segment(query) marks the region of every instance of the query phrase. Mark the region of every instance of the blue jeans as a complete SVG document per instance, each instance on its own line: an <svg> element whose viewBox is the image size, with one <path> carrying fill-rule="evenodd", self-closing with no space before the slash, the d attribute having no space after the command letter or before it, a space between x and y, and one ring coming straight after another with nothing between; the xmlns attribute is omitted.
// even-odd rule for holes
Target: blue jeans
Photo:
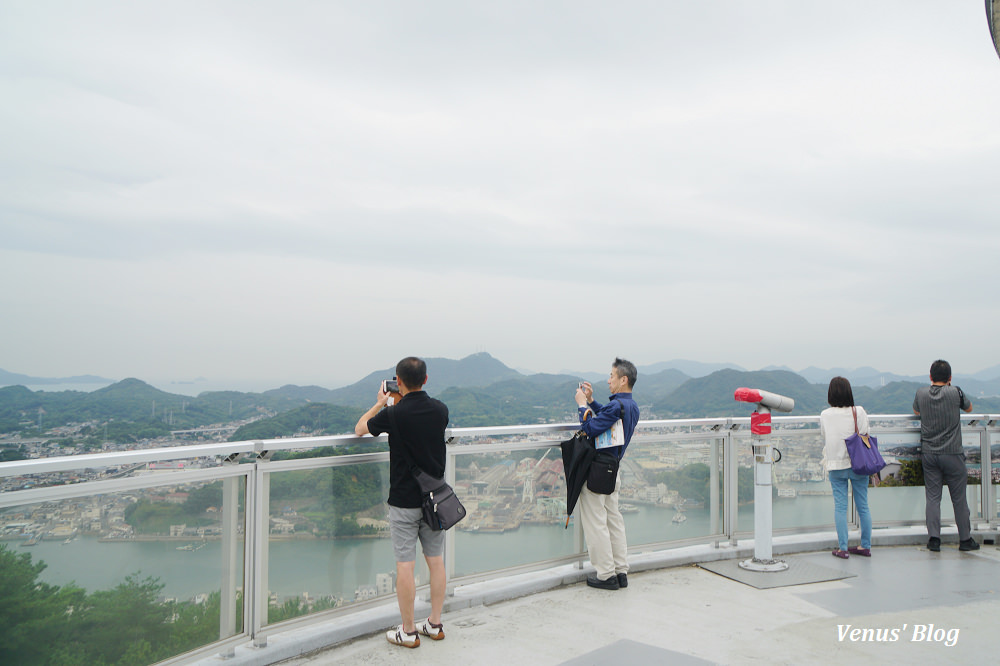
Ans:
<svg viewBox="0 0 1000 666"><path fill-rule="evenodd" d="M850 479L855 506L859 516L861 527L861 547L869 549L871 545L872 521L867 496L869 477L857 474L849 469L833 470L827 473L833 490L835 517L835 522L839 545L839 550L846 551L848 546L847 503L848 482Z"/></svg>

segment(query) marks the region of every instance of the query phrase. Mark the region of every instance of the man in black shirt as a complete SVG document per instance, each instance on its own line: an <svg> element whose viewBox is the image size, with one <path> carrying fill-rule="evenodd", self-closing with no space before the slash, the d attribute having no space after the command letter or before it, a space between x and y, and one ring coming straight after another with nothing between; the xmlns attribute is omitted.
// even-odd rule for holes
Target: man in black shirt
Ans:
<svg viewBox="0 0 1000 666"><path fill-rule="evenodd" d="M386 633L387 640L394 644L414 648L420 645L420 633L436 641L444 638L441 616L446 589L446 576L443 557L444 531L434 531L422 518L422 492L410 468L414 466L437 478L443 478L446 458L445 432L448 422L448 409L441 401L431 398L422 389L427 379L425 361L415 357L408 357L397 363L396 372L401 397L397 404L386 407L389 397L384 385L380 387L375 405L360 418L354 431L358 435L388 433L390 453L390 488L388 501L391 533L397 568L396 589L402 624ZM430 573L431 615L418 625L414 619L416 542L418 538Z"/></svg>

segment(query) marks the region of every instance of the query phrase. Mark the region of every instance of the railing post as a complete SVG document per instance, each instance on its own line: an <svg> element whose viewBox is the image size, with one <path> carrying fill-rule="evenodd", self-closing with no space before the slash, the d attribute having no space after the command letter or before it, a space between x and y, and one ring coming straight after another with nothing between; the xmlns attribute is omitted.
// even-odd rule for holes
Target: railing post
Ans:
<svg viewBox="0 0 1000 666"><path fill-rule="evenodd" d="M984 419L976 428L979 433L981 466L980 475L980 519L988 525L992 525L995 508L992 490L992 463L991 458L990 435L988 429L989 419Z"/></svg>
<svg viewBox="0 0 1000 666"><path fill-rule="evenodd" d="M220 640L236 634L236 623L237 557L238 477L228 476L223 481L221 540L221 558L220 624L219 635ZM230 467L236 464L237 454L226 458L222 467ZM235 657L235 648L231 646L219 655L226 658Z"/></svg>
<svg viewBox="0 0 1000 666"><path fill-rule="evenodd" d="M710 448L710 532L713 534L719 534L719 517L720 503L719 480L720 452L720 444L724 443L724 440L719 438L712 438ZM715 541L715 546L718 547L719 542Z"/></svg>
<svg viewBox="0 0 1000 666"><path fill-rule="evenodd" d="M737 546L738 512L738 461L734 433L738 427L732 424L726 432L723 454L725 491L724 496L724 522L723 529L730 542L730 546Z"/></svg>
<svg viewBox="0 0 1000 666"><path fill-rule="evenodd" d="M262 630L267 623L269 603L268 577L269 499L269 489L270 475L265 471L267 459L265 455L258 455L254 468L255 488L252 519L247 522L252 525L252 540L249 534L246 541L253 546L247 549L251 552L251 587L252 591L251 604L251 633L254 647L267 647L267 637Z"/></svg>
<svg viewBox="0 0 1000 666"><path fill-rule="evenodd" d="M983 455L985 456L982 460L985 467L983 470L983 482L986 486L986 496L987 510L986 515L991 529L996 526L997 520L997 502L996 491L997 489L992 480L993 473L992 460L992 434L989 428L995 428L998 424L998 419L994 416L990 416L985 420L986 436L983 449Z"/></svg>
<svg viewBox="0 0 1000 666"><path fill-rule="evenodd" d="M444 561L445 565L447 586L446 591L447 596L454 596L454 586L451 582L454 576L455 570L455 533L456 529L446 530L444 537L445 541L444 552ZM457 457L449 447L446 453L445 480L453 488L455 484Z"/></svg>

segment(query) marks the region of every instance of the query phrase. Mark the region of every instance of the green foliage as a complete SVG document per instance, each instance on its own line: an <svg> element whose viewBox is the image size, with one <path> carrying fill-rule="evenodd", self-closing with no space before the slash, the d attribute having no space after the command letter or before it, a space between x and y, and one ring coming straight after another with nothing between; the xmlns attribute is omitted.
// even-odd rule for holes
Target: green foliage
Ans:
<svg viewBox="0 0 1000 666"><path fill-rule="evenodd" d="M69 620L65 610L80 603L84 595L84 590L70 586L63 588L39 582L38 577L47 566L42 562L32 563L30 553L17 554L0 542L0 664L45 664L47 652L54 636L62 635L68 630Z"/></svg>
<svg viewBox="0 0 1000 666"><path fill-rule="evenodd" d="M183 506L183 510L186 515L193 516L197 516L203 513L210 507L215 507L221 509L223 501L223 485L221 480L189 491L188 497Z"/></svg>
<svg viewBox="0 0 1000 666"><path fill-rule="evenodd" d="M361 526L357 521L356 516L351 515L347 516L342 516L338 519L328 522L326 526L326 531L337 537L347 537L370 536L378 534L379 530L375 527L370 525Z"/></svg>
<svg viewBox="0 0 1000 666"><path fill-rule="evenodd" d="M741 387L762 387L769 391L795 398L795 414L817 414L828 406L826 402L827 386L813 385L797 374L785 371L769 371L747 372L729 369L718 371L707 376L687 381L678 389L665 398L653 403L653 410L660 418L683 418L740 415L749 415L754 406L744 403L737 403L734 399L734 389Z"/></svg>
<svg viewBox="0 0 1000 666"><path fill-rule="evenodd" d="M694 463L675 470L666 470L656 475L656 482L665 484L667 488L678 492L683 499L691 499L707 503L710 499L710 467L703 463Z"/></svg>
<svg viewBox="0 0 1000 666"><path fill-rule="evenodd" d="M194 398L161 391L137 379L128 379L91 392L68 391L54 392L32 391L22 386L0 387L0 432L19 432L26 436L37 429L40 417L42 430L72 423L96 422L107 426L107 439L116 442L131 442L168 435L171 430L186 429L258 416L263 412L282 411L298 407L309 401L305 398L292 396L279 391L262 394L230 392L208 392ZM105 433L102 427L86 431L84 445L92 447L104 441Z"/></svg>
<svg viewBox="0 0 1000 666"><path fill-rule="evenodd" d="M893 477L886 478L881 481L881 485L885 487L910 486L924 486L924 476L921 458L914 459L900 459L900 471Z"/></svg>
<svg viewBox="0 0 1000 666"><path fill-rule="evenodd" d="M672 470L667 470L657 473L655 477L655 483L664 483L669 490L677 491L682 499L689 499L704 502L707 506L710 501L710 467L703 463L692 463L681 468ZM754 485L753 468L739 467L738 472L738 494L737 501L742 504L754 500ZM723 490L723 481L720 473L719 484L720 497Z"/></svg>
<svg viewBox="0 0 1000 666"><path fill-rule="evenodd" d="M275 417L254 422L241 427L230 437L230 441L238 441L287 437L302 433L325 435L352 434L356 423L364 411L359 409L326 404L312 404L287 411Z"/></svg>
<svg viewBox="0 0 1000 666"><path fill-rule="evenodd" d="M16 447L18 448L8 447L0 448L0 462L23 460L28 458L27 454L23 446Z"/></svg>
<svg viewBox="0 0 1000 666"><path fill-rule="evenodd" d="M168 534L170 525L175 524L185 523L187 517L183 509L180 505L161 502L153 502L147 499L142 499L126 508L124 517L127 523L133 527L136 533L145 535L156 534Z"/></svg>
<svg viewBox="0 0 1000 666"><path fill-rule="evenodd" d="M34 392L22 386L0 387L0 432L17 432L26 437L44 437L49 427L92 422L98 427L85 426L77 443L88 449L98 449L104 441L132 443L168 435L170 431L272 415L242 427L231 437L231 441L288 437L306 432L326 435L350 433L363 410L371 405L380 380L392 376L392 369L373 373L354 385L334 390L313 386L287 386L262 393L206 392L194 398L161 391L137 379L128 379L92 392ZM428 391L448 404L452 427L531 424L548 421L569 422L577 419L573 396L579 376L544 374L522 375L484 353L460 360L427 359L430 381ZM643 405L650 405L657 418L683 418L750 414L753 406L733 401L733 391L740 386L758 386L796 399L795 414L817 414L826 408L827 384L811 384L798 374L785 371L748 372L726 369L693 380L677 370L670 369L640 377L635 397ZM854 387L855 400L870 413L910 413L914 392L923 384L903 381L875 389L859 385ZM1000 398L972 398L976 411L1000 411ZM595 382L595 396L602 402L607 398L601 382Z"/></svg>
<svg viewBox="0 0 1000 666"><path fill-rule="evenodd" d="M275 606L270 606L268 610L268 622L272 624L304 615L311 612L317 612L335 607L335 600L328 598L321 598L313 601L311 609L307 605L303 599L297 597L286 600L283 604Z"/></svg>
<svg viewBox="0 0 1000 666"><path fill-rule="evenodd" d="M152 654L152 645L166 645L170 637L170 619L173 613L170 605L155 603L163 587L156 578L139 579L139 573L132 573L114 589L93 592L81 607L74 609L71 629L63 639L70 646L78 646L76 651L89 653L92 663L147 665L148 661L134 661L139 658L148 659Z"/></svg>
<svg viewBox="0 0 1000 666"><path fill-rule="evenodd" d="M271 477L270 493L273 504L278 507L283 503L293 503L299 507L299 513L313 521L322 536L357 536L377 533L377 529L359 526L353 514L380 506L388 494L387 465L369 465L275 473Z"/></svg>
<svg viewBox="0 0 1000 666"><path fill-rule="evenodd" d="M203 604L157 602L164 586L155 577L142 578L138 572L129 575L116 587L91 593L71 585L60 588L37 581L44 562L32 563L30 554L16 554L4 544L0 544L0 663L32 666L145 666L213 642L219 638L220 594L214 591ZM322 602L315 609L332 606L332 602ZM243 604L238 595L237 605Z"/></svg>

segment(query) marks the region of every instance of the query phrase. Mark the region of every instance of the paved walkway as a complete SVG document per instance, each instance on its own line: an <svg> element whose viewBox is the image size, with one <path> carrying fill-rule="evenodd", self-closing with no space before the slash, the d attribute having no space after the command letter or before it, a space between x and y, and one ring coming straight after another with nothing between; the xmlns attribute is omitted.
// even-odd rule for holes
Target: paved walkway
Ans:
<svg viewBox="0 0 1000 666"><path fill-rule="evenodd" d="M1000 549L991 544L974 553L963 553L947 541L939 554L914 543L874 548L872 559L853 556L847 561L831 557L828 550L780 556L803 567L836 569L853 576L835 581L760 589L705 570L695 564L631 573L629 588L615 592L594 590L579 582L500 602L475 605L445 612L446 640L425 640L413 650L387 644L382 632L280 663L290 666L441 664L556 665L694 664L707 663L732 664L875 663L886 661L917 664L994 663L1000 650Z"/></svg>

